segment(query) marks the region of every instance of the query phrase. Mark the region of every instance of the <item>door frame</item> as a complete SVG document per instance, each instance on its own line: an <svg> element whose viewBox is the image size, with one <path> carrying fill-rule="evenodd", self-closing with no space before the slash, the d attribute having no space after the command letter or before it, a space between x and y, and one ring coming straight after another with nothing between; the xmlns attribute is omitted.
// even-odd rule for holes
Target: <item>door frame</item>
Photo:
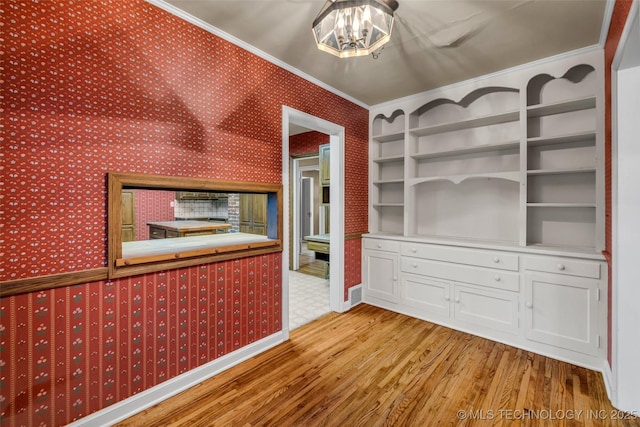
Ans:
<svg viewBox="0 0 640 427"><path fill-rule="evenodd" d="M637 302L640 298L640 292L637 281L640 277L640 268L629 253L638 253L638 243L634 236L640 236L640 227L636 221L630 219L640 214L640 209L633 203L639 203L634 189L630 190L629 184L640 175L634 166L622 164L628 154L638 150L636 132L639 127L634 118L633 102L637 102L637 98L629 95L634 90L619 85L620 81L626 81L622 73L630 70L640 75L640 5L638 0L633 0L611 67L612 147L611 159L612 183L612 216L612 251L611 310L611 380L609 397L616 408L629 412L640 411L640 394L637 385L640 380L640 366L636 363L640 356L640 344L637 339L637 327L640 317L637 310ZM634 74L632 78L634 83L638 78Z"/></svg>
<svg viewBox="0 0 640 427"><path fill-rule="evenodd" d="M289 336L289 245L291 220L289 216L291 206L290 191L289 124L294 124L329 135L330 145L330 176L331 180L330 207L330 271L329 285L330 289L330 310L343 313L346 309L344 301L344 202L344 147L345 131L344 127L287 106L282 105L282 179L284 200L283 207L283 233L284 241L282 259L282 325L286 340Z"/></svg>
<svg viewBox="0 0 640 427"><path fill-rule="evenodd" d="M295 158L291 159L291 176L294 181L293 186L291 206L291 213L293 220L291 228L293 237L291 240L293 253L291 255L291 266L293 270L299 270L299 255L301 251L301 225L298 199L300 199L301 191L300 183L301 173L307 171L319 170L319 165L299 167L300 161L318 158L318 156L310 156L308 157ZM311 203L313 208L314 198L313 190ZM312 228L313 226L313 209L312 210ZM313 187L313 179L312 181L312 189Z"/></svg>

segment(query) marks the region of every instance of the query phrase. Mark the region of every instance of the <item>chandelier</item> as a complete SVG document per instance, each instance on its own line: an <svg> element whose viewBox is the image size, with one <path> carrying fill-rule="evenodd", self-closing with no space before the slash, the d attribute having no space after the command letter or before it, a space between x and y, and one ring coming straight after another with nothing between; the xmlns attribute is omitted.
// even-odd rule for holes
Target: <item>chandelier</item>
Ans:
<svg viewBox="0 0 640 427"><path fill-rule="evenodd" d="M328 0L314 21L312 27L317 46L321 50L342 58L367 55L376 52L390 39L394 18L394 12L398 7L398 2L394 0Z"/></svg>

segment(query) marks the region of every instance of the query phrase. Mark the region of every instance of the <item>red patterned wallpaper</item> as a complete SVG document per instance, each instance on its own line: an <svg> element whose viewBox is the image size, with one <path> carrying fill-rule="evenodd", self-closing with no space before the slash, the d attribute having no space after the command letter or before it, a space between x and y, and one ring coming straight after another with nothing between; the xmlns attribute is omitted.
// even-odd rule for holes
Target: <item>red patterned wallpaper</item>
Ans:
<svg viewBox="0 0 640 427"><path fill-rule="evenodd" d="M346 127L345 147L346 175L346 234L367 230L367 187L368 111L165 12L143 1L98 0L30 2L7 0L5 9L4 72L6 77L2 87L6 140L3 144L4 220L0 235L9 251L0 253L5 262L0 267L0 280L17 279L105 266L105 175L107 171L133 172L276 183L281 181L281 108L284 104Z"/></svg>
<svg viewBox="0 0 640 427"><path fill-rule="evenodd" d="M2 426L63 425L135 394L280 330L281 308L280 254L267 255L122 279L110 282L100 282L21 295L0 300L2 353L0 407Z"/></svg>
<svg viewBox="0 0 640 427"><path fill-rule="evenodd" d="M2 96L3 100L0 202L0 281L77 271L106 266L106 173L113 171L276 183L281 182L281 106L286 105L346 127L346 234L367 231L367 181L368 111L169 14L142 0L49 0L45 1L3 0ZM99 282L4 298L0 302L0 423L4 425L63 425L280 330L280 254L268 255L106 282ZM358 283L359 250L346 244L347 285Z"/></svg>
<svg viewBox="0 0 640 427"><path fill-rule="evenodd" d="M289 136L289 150L291 156L297 156L307 154L318 154L320 145L329 143L329 136L325 134L315 131L311 131L295 135Z"/></svg>
<svg viewBox="0 0 640 427"><path fill-rule="evenodd" d="M150 221L173 221L175 217L174 211L171 207L171 202L175 201L176 196L174 191L142 190L134 190L135 194L134 200L135 206L135 222L138 226L135 231L136 233L136 240L149 240L149 229L145 224Z"/></svg>

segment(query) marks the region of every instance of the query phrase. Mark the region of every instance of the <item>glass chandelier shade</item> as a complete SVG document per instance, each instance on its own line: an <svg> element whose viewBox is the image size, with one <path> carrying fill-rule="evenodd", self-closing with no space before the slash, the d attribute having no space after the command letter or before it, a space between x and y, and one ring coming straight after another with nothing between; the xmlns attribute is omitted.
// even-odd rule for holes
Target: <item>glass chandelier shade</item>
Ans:
<svg viewBox="0 0 640 427"><path fill-rule="evenodd" d="M394 12L398 6L398 2L394 0L329 0L314 21L312 27L317 46L321 50L342 58L367 55L377 50L389 41L394 21Z"/></svg>

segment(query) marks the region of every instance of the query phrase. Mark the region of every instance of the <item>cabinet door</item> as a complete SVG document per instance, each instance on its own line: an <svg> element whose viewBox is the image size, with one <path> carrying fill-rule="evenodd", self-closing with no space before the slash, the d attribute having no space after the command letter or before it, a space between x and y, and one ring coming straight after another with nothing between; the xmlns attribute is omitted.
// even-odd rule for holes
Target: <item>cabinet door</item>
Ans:
<svg viewBox="0 0 640 427"><path fill-rule="evenodd" d="M597 355L598 349L598 332L597 328L598 310L598 281L594 279L541 273L527 273L525 288L525 337L532 340L591 355Z"/></svg>
<svg viewBox="0 0 640 427"><path fill-rule="evenodd" d="M398 255L374 251L364 251L364 268L363 275L365 295L392 302L398 302L399 300L397 289L398 275Z"/></svg>
<svg viewBox="0 0 640 427"><path fill-rule="evenodd" d="M319 163L320 169L319 173L320 185L330 185L330 144L326 144L319 147Z"/></svg>
<svg viewBox="0 0 640 427"><path fill-rule="evenodd" d="M440 315L448 318L450 315L450 282L426 276L422 276L407 274L402 274L401 294L402 302L408 306L416 308L428 313Z"/></svg>
<svg viewBox="0 0 640 427"><path fill-rule="evenodd" d="M519 313L518 294L513 292L491 290L458 284L454 284L454 317L458 320L468 322L472 324L506 332L517 333L519 326Z"/></svg>
<svg viewBox="0 0 640 427"><path fill-rule="evenodd" d="M122 242L135 241L135 215L134 192L131 190L122 190L122 205L121 209L122 215Z"/></svg>
<svg viewBox="0 0 640 427"><path fill-rule="evenodd" d="M267 234L267 194L240 194L239 215L239 228L240 232L263 235Z"/></svg>

